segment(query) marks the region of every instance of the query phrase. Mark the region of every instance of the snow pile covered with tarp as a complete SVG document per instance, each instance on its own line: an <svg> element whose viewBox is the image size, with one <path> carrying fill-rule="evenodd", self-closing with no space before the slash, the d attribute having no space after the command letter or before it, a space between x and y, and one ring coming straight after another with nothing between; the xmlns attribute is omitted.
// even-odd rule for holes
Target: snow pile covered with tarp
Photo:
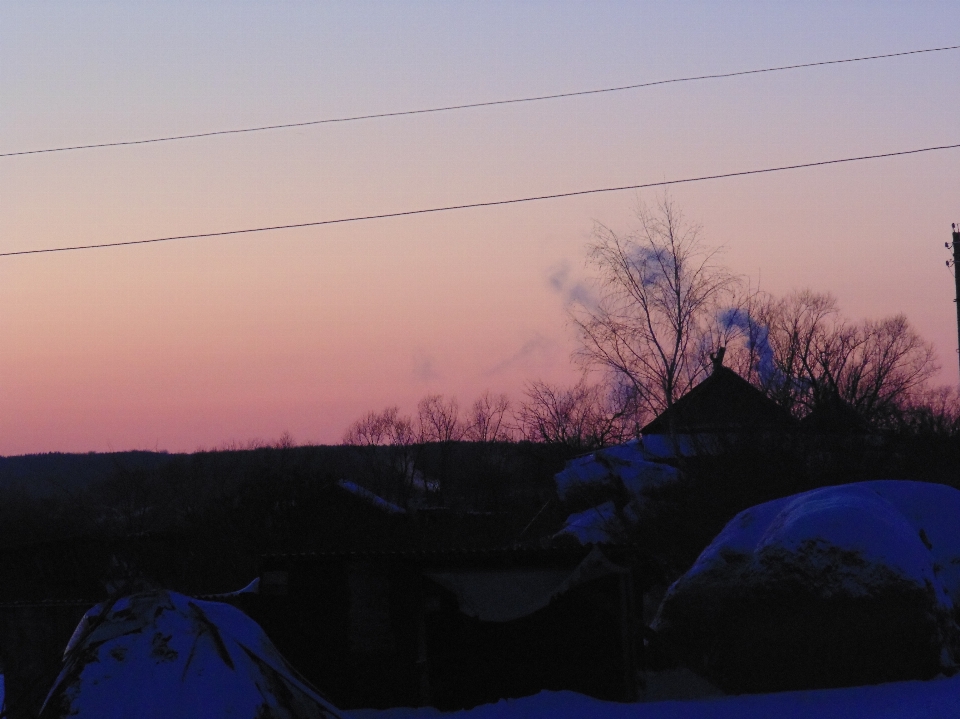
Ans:
<svg viewBox="0 0 960 719"><path fill-rule="evenodd" d="M624 530L624 523L635 522L640 508L646 502L645 491L679 479L679 473L675 467L648 459L640 442L636 440L597 451L569 461L561 472L554 475L559 500L564 501L583 491L608 491L614 494L625 494L628 502L618 514L614 500L608 500L586 510L570 515L557 536L567 535L575 537L582 545L614 541Z"/></svg>
<svg viewBox="0 0 960 719"><path fill-rule="evenodd" d="M956 609L960 604L960 491L943 485L903 481L873 481L819 489L759 505L739 513L702 553L692 568L670 588L653 623L662 649L729 692L756 692L875 683L903 679L924 679L953 670L958 638Z"/></svg>
<svg viewBox="0 0 960 719"><path fill-rule="evenodd" d="M340 714L290 667L255 622L231 605L197 600L169 591L154 591L125 597L93 607L81 620L65 652L64 665L40 712L41 719L76 717L84 719L336 719Z"/></svg>

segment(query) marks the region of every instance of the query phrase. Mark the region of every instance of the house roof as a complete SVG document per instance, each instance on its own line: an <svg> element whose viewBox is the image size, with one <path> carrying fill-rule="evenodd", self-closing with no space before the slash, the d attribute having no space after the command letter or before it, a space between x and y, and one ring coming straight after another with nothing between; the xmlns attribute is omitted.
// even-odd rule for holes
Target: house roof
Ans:
<svg viewBox="0 0 960 719"><path fill-rule="evenodd" d="M818 404L810 413L800 420L800 425L804 430L816 434L846 435L855 434L867 434L870 430L869 425L856 409L834 393Z"/></svg>
<svg viewBox="0 0 960 719"><path fill-rule="evenodd" d="M789 413L730 369L717 364L712 374L682 397L641 430L643 435L677 433L686 434L719 433L735 431L785 428L794 425L795 421Z"/></svg>

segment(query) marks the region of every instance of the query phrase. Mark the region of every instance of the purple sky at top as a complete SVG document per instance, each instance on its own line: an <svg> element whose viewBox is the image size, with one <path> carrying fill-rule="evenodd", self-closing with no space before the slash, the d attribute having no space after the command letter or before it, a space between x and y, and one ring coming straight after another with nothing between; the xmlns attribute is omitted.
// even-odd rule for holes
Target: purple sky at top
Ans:
<svg viewBox="0 0 960 719"><path fill-rule="evenodd" d="M154 448L182 451L290 432L298 442L338 442L348 423L366 411L397 403L407 412L427 392L454 394L464 406L486 389L519 397L527 380L571 381L574 338L564 316L564 291L584 276L584 249L595 221L628 231L637 195L629 192L330 227L127 248L0 259L0 454ZM678 77L959 44L960 6L954 2L661 3L593 2L196 3L176 2L0 3L0 153L571 91ZM960 142L960 50L893 59L527 104L132 147L0 158L0 251L134 239L296 222L652 181ZM944 265L950 222L960 222L960 150L865 163L679 186L671 194L712 244L724 244L727 264L773 293L804 287L833 292L851 317L878 317L902 311L938 347L944 383L957 383L953 279Z"/></svg>

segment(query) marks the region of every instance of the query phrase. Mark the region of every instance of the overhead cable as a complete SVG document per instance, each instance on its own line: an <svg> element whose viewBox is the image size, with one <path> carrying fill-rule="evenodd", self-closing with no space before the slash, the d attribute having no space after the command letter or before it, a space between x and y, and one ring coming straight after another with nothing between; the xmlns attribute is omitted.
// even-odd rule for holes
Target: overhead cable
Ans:
<svg viewBox="0 0 960 719"><path fill-rule="evenodd" d="M687 178L629 185L598 188L501 200L478 202L324 220L202 233L105 243L0 252L0 257L4 257L152 244L177 240L198 239L349 223L486 207L497 206L612 192L669 186L711 180L716 180L861 161L909 155L960 148L960 143L869 155L843 158Z"/></svg>
<svg viewBox="0 0 960 719"><path fill-rule="evenodd" d="M339 123L446 112L451 111L560 99L640 89L663 85L717 79L832 65L851 63L955 50L960 49L960 45L948 46L835 60L821 61L731 72L699 75L604 88L508 99L478 102L418 109L348 116L315 120L166 136L136 140L116 141L0 153L0 158L70 151L149 144L183 140Z"/></svg>

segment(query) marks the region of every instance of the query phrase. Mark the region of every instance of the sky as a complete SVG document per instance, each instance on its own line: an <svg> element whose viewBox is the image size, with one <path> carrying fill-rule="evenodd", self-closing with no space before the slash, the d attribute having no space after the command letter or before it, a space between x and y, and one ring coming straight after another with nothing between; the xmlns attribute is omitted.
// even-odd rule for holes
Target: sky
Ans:
<svg viewBox="0 0 960 719"><path fill-rule="evenodd" d="M187 451L290 434L299 443L337 443L354 418L393 404L410 413L424 394L442 393L468 405L485 389L520 399L528 381L574 382L576 337L565 316L570 295L587 275L584 252L596 222L627 233L638 201L656 202L656 191L629 191L395 219L131 247L0 258L0 455L145 449ZM0 2L0 153L284 123L584 90L690 76L960 44L960 5L954 2L327 2ZM960 50L547 101L114 148L0 158L0 252L231 230L658 181L960 142ZM960 222L960 149L846 165L675 186L670 195L733 269L771 293L807 288L832 292L851 318L877 318L903 312L940 354L940 383L958 383L954 278L945 265L951 222Z"/></svg>

